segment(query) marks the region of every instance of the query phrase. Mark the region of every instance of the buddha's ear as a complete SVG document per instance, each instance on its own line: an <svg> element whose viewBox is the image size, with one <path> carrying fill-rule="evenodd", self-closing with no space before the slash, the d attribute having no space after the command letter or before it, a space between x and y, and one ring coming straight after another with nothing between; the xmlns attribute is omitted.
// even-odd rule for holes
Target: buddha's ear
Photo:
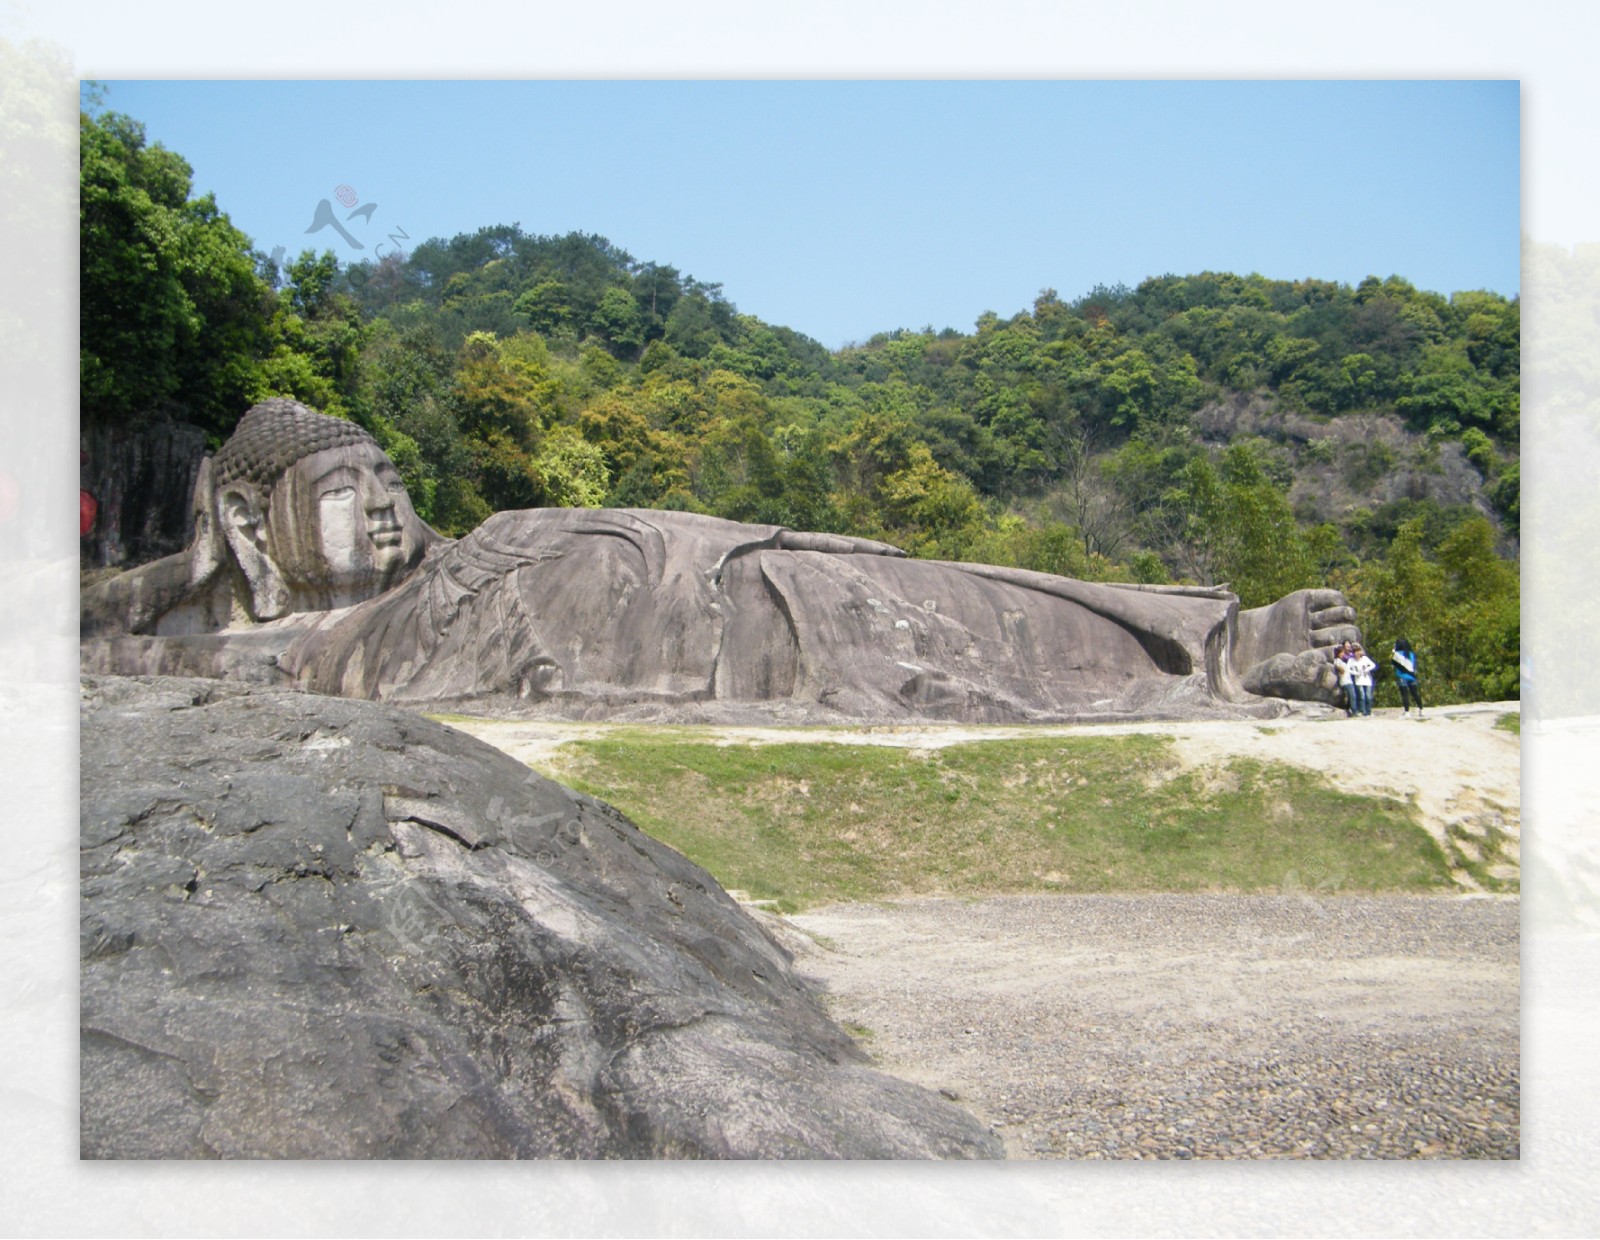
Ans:
<svg viewBox="0 0 1600 1240"><path fill-rule="evenodd" d="M197 588L210 582L227 559L227 547L219 527L214 481L213 457L207 456L202 460L193 490L191 509L194 521L194 535L188 550L190 583Z"/></svg>
<svg viewBox="0 0 1600 1240"><path fill-rule="evenodd" d="M216 512L222 538L250 586L249 610L253 619L260 621L276 619L288 612L290 597L283 575L267 551L266 509L255 487L245 482L236 482L223 487L217 494Z"/></svg>

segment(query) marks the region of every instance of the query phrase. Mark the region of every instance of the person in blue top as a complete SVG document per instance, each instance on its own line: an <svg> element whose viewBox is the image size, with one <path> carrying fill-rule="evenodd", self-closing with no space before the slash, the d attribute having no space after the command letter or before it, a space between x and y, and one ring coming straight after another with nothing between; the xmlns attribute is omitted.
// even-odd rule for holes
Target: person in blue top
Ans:
<svg viewBox="0 0 1600 1240"><path fill-rule="evenodd" d="M1394 667L1404 714L1409 715L1411 702L1415 701L1418 718L1423 718L1423 708L1417 675L1418 659L1408 639L1401 637L1395 642L1391 658Z"/></svg>

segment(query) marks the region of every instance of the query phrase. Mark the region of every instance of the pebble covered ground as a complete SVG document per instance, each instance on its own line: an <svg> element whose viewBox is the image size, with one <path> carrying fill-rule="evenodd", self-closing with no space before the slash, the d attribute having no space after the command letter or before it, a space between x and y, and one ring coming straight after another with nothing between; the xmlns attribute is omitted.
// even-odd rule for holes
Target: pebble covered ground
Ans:
<svg viewBox="0 0 1600 1240"><path fill-rule="evenodd" d="M836 906L769 922L796 953L802 970L826 987L831 1009L884 1069L946 1093L993 1126L1013 1158L1128 1159L1516 1159L1520 1150L1519 900L1515 897L1297 895L1020 896Z"/></svg>

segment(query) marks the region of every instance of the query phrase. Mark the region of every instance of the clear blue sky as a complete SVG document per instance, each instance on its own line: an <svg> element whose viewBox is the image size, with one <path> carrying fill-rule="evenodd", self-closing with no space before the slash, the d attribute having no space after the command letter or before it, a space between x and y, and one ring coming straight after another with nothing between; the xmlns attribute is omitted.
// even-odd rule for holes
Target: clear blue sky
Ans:
<svg viewBox="0 0 1600 1240"><path fill-rule="evenodd" d="M342 224L371 250L398 229L415 241L511 222L532 233L598 232L639 260L665 263L722 288L739 309L804 332L832 348L898 327L970 327L981 312L1017 313L1047 286L1070 300L1097 285L1208 270L1345 281L1396 274L1435 291L1519 291L1519 90L1517 82L684 82L323 82L109 81L103 106L129 114L194 166L196 192L208 191L260 249L332 248L341 260L362 257L330 229L306 236L317 202L347 185L373 212Z"/></svg>

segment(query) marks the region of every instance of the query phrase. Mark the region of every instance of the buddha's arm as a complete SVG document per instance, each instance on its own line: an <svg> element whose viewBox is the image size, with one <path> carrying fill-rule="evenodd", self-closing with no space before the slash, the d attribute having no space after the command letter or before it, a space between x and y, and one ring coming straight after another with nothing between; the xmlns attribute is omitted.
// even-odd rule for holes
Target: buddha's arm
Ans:
<svg viewBox="0 0 1600 1240"><path fill-rule="evenodd" d="M889 544L873 540L825 533L798 531L784 529L777 535L776 549L794 551L811 551L837 555L858 554L882 555L902 558L906 557L907 552Z"/></svg>
<svg viewBox="0 0 1600 1240"><path fill-rule="evenodd" d="M157 623L164 614L196 594L189 553L179 553L133 569L91 586L82 592L80 608L80 637L87 638L125 633L138 634L154 633Z"/></svg>

